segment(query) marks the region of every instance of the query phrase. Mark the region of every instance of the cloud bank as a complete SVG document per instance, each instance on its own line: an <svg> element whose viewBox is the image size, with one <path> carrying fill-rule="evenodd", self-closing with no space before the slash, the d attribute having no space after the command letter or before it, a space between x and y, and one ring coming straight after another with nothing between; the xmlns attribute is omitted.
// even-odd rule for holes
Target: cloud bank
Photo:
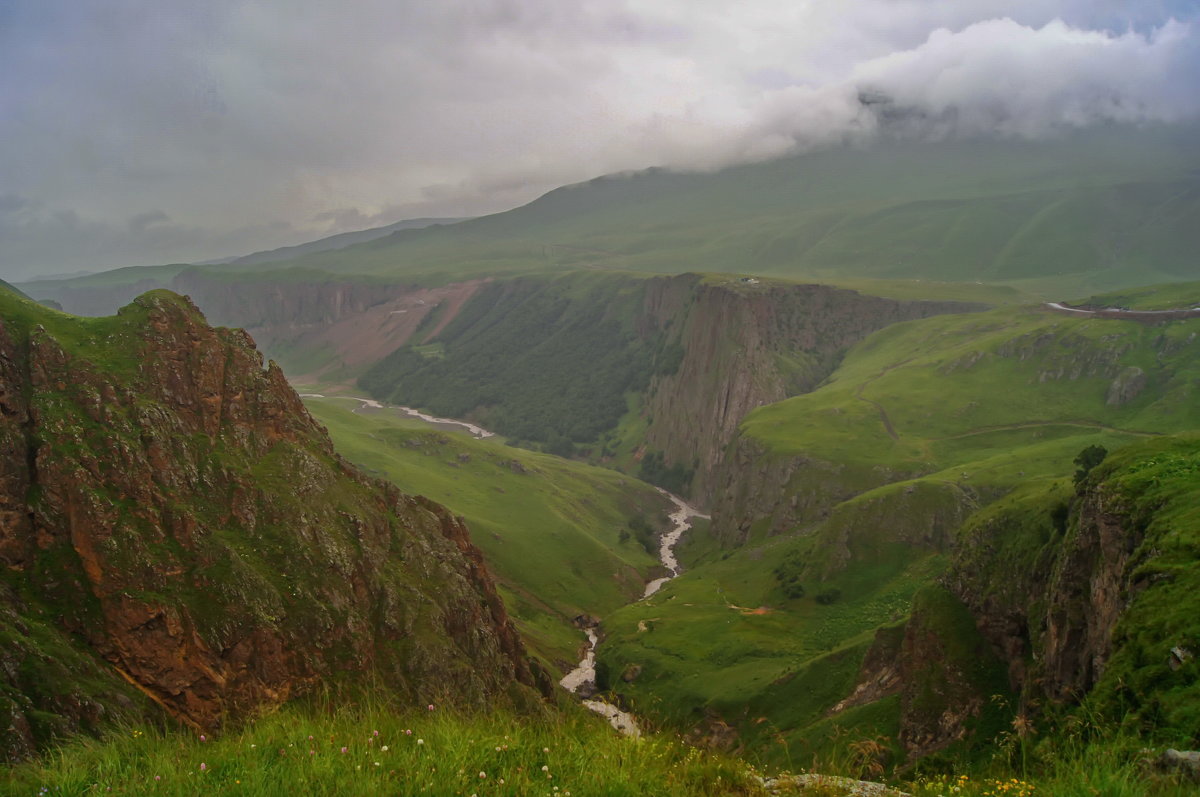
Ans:
<svg viewBox="0 0 1200 797"><path fill-rule="evenodd" d="M216 258L414 216L468 215L511 207L565 182L650 166L704 169L878 135L941 139L970 136L1038 137L1105 122L1154 123L1195 119L1200 113L1200 20L1193 3L1057 0L845 0L839 2L676 0L449 0L439 3L366 0L334 4L305 0L192 3L138 0L13 0L0 8L0 274L17 279L39 272Z"/></svg>

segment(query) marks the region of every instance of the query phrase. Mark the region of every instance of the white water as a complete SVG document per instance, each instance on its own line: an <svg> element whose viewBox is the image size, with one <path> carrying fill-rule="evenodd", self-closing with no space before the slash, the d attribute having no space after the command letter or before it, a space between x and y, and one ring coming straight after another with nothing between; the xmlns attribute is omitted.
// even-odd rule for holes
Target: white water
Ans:
<svg viewBox="0 0 1200 797"><path fill-rule="evenodd" d="M708 517L672 494L659 490L676 505L676 510L668 515L673 527L661 537L659 555L662 563L669 571L670 575L650 581L646 586L643 600L657 592L665 583L679 574L679 565L674 553L674 548L685 531L690 528L692 519ZM587 684L595 689L595 650L598 640L594 629L585 629L589 644L583 659L577 667L561 679L560 685L575 694ZM582 702L584 706L606 718L615 729L627 736L640 737L640 731L633 716L608 703L599 700L589 699Z"/></svg>
<svg viewBox="0 0 1200 797"><path fill-rule="evenodd" d="M647 598L654 594L667 582L679 574L679 565L674 553L674 548L685 531L691 527L691 519L709 517L687 504L679 498L663 490L659 491L676 505L676 509L669 517L673 528L661 537L659 557L663 565L670 571L670 575L650 581L646 586L643 599Z"/></svg>
<svg viewBox="0 0 1200 797"><path fill-rule="evenodd" d="M496 436L493 432L471 423L455 419L441 418L425 414L416 409L397 405L386 405L376 400L352 396L335 396L331 398L344 398L360 402L365 407L375 409L391 409L401 411L407 415L432 424L455 426L463 428L477 438L481 439ZM306 393L298 395L302 398L328 398L321 394Z"/></svg>
<svg viewBox="0 0 1200 797"><path fill-rule="evenodd" d="M560 685L574 693L586 683L594 683L596 678L595 665L595 649L598 639L593 629L585 629L589 644L585 656L578 666L560 680Z"/></svg>

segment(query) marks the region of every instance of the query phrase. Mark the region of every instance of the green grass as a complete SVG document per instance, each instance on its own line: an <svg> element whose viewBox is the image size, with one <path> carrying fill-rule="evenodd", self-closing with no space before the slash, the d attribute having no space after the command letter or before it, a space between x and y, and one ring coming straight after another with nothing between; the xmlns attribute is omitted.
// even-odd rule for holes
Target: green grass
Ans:
<svg viewBox="0 0 1200 797"><path fill-rule="evenodd" d="M1138 437L1200 427L1200 406L1191 399L1200 364L1191 350L1190 337L1200 329L1200 320L1173 322L1160 328L1127 321L1067 318L1035 308L1002 309L980 314L943 316L895 325L868 338L849 352L840 368L818 391L755 410L742 425L743 434L762 441L776 455L800 453L846 463L928 472L932 467L952 467L1026 446L1050 445L1057 439L1067 449L1095 435ZM1147 389L1123 405L1109 404L1109 387L1122 370L1139 368L1146 374ZM881 406L897 435L892 439L881 419Z"/></svg>
<svg viewBox="0 0 1200 797"><path fill-rule="evenodd" d="M846 795L847 791L829 784L819 791L797 789L783 772L769 792L762 783L763 771L737 758L688 746L673 736L651 735L636 739L620 736L597 718L575 709L524 717L504 712L466 714L435 705L432 710L390 704L381 692L365 704L329 699L307 699L215 736L145 724L123 725L103 740L75 739L28 763L0 765L0 791L6 794L127 794L370 795L392 793L411 795L600 795L608 797L799 794ZM1074 737L1036 741L1025 773L1011 765L1012 745L996 746L993 757L972 769L885 779L916 797L1035 797L1042 794L1069 797L1185 797L1195 788L1172 775L1149 773L1142 764L1145 748L1136 737L1111 734L1089 745ZM884 781L877 768L878 737L856 736L827 722L817 730L823 742L817 773ZM887 719L869 706L855 709L857 726L887 732Z"/></svg>
<svg viewBox="0 0 1200 797"><path fill-rule="evenodd" d="M144 344L139 335L148 310L141 304L128 305L120 315L96 318L85 318L57 311L29 299L14 290L0 288L0 319L10 334L20 341L32 339L43 342L51 340L97 367L129 377L136 372L139 362L138 351ZM158 293L159 297L170 297L165 293Z"/></svg>
<svg viewBox="0 0 1200 797"><path fill-rule="evenodd" d="M433 431L427 425L392 412L353 412L358 402L335 397L305 400L309 409L327 428L340 454L374 474L388 479L407 492L426 495L466 518L475 543L483 550L513 616L535 650L553 665L574 664L582 636L569 623L578 614L605 615L640 595L655 558L638 542L631 524L641 520L657 528L664 523L669 503L650 486L616 472L508 446L496 439L476 440L465 433Z"/></svg>
<svg viewBox="0 0 1200 797"><path fill-rule="evenodd" d="M504 713L468 715L436 707L432 710L393 707L377 699L370 708L336 704L291 706L214 739L183 731L159 731L149 727L129 727L103 742L79 741L47 755L42 761L12 767L0 766L0 790L7 794L130 794L375 795L379 794L484 795L691 795L766 794L750 769L738 760L700 751L663 736L635 740L617 735L601 719L576 712L533 720Z"/></svg>

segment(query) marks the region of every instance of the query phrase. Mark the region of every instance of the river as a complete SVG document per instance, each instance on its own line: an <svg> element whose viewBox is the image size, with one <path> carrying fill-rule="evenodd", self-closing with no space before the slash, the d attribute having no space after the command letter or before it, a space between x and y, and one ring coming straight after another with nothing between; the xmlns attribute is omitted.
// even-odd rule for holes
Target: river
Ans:
<svg viewBox="0 0 1200 797"><path fill-rule="evenodd" d="M478 439L482 439L495 436L496 434L469 422L453 419L435 417L421 412L416 409L404 406L385 404L373 399L341 395L330 396L314 393L299 393L300 398L342 398L360 402L362 406L358 409L397 410L412 418L416 418L439 428L462 429L468 432Z"/></svg>
<svg viewBox="0 0 1200 797"><path fill-rule="evenodd" d="M708 517L669 492L659 491L674 503L677 508L668 516L673 527L661 536L659 551L659 557L663 566L667 568L669 575L655 579L647 583L642 600L652 596L667 582L679 574L679 565L674 553L674 548L685 531L691 527L693 518L704 518ZM588 641L588 647L579 665L560 680L560 685L573 693L579 693L582 689L587 695L596 691L595 651L599 638L594 629L588 627L585 631ZM582 705L607 718L612 726L623 734L636 737L641 735L634 716L609 703L594 699L584 699Z"/></svg>

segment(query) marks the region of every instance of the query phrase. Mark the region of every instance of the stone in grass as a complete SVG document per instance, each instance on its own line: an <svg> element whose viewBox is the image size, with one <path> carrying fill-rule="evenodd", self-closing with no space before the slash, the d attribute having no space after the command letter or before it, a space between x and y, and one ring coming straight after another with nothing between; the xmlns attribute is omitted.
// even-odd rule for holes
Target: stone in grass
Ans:
<svg viewBox="0 0 1200 797"><path fill-rule="evenodd" d="M1181 751L1173 749L1168 749L1151 761L1153 768L1157 771L1169 774L1178 774L1193 782L1200 783L1200 751Z"/></svg>
<svg viewBox="0 0 1200 797"><path fill-rule="evenodd" d="M892 788L883 784L832 775L810 774L766 778L762 783L768 791L774 792L784 788L792 789L799 788L801 794L810 792L823 795L837 795L841 797L912 797L912 795Z"/></svg>

